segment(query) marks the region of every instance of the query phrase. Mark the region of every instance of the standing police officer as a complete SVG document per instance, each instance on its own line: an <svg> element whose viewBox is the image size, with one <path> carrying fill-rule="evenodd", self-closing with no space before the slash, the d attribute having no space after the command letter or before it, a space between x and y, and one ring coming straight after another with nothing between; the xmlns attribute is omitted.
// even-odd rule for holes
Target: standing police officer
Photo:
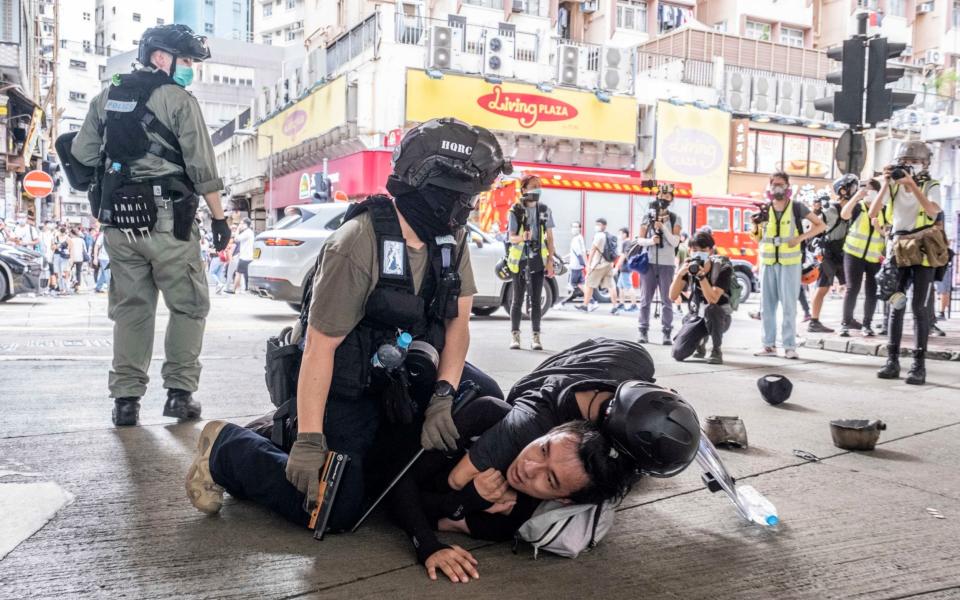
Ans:
<svg viewBox="0 0 960 600"><path fill-rule="evenodd" d="M109 87L94 98L84 123L69 149L75 160L96 170L89 194L92 212L102 222L111 258L112 281L109 290L109 316L114 322L114 357L109 379L110 396L114 398L113 421L116 426L137 425L140 399L146 390L151 359L158 291L162 291L170 315L165 338L165 358L161 373L168 393L163 415L180 419L200 419L201 406L191 395L197 389L201 368L199 358L209 300L195 217L201 194L211 212L215 247L222 250L231 236L223 214L219 193L223 186L216 169L213 147L197 100L184 89L193 79L192 62L211 58L205 39L183 25L166 25L146 29L139 43L138 60L143 68L126 75L114 76Z"/></svg>

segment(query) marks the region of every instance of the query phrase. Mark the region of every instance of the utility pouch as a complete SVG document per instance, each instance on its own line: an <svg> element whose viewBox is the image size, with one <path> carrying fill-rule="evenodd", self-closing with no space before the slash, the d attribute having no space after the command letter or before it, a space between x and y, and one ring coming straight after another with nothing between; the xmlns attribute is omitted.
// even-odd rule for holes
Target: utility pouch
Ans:
<svg viewBox="0 0 960 600"><path fill-rule="evenodd" d="M442 321L458 317L458 302L461 289L461 281L459 275L455 272L451 272L440 278L430 307L430 315L433 319Z"/></svg>
<svg viewBox="0 0 960 600"><path fill-rule="evenodd" d="M173 200L173 234L175 238L184 241L189 241L191 236L192 228L198 207L199 203L198 196L192 193L189 193L180 198Z"/></svg>
<svg viewBox="0 0 960 600"><path fill-rule="evenodd" d="M154 186L149 183L129 183L118 187L111 194L107 197L108 188L104 185L103 196L111 199L111 224L123 230L129 230L142 233L152 231L156 225L158 211L154 196ZM104 178L105 184L110 180L110 172Z"/></svg>
<svg viewBox="0 0 960 600"><path fill-rule="evenodd" d="M302 352L296 344L284 344L279 335L268 338L267 343L265 362L265 377L267 389L272 403L278 408L288 401L295 401L297 384L302 357Z"/></svg>

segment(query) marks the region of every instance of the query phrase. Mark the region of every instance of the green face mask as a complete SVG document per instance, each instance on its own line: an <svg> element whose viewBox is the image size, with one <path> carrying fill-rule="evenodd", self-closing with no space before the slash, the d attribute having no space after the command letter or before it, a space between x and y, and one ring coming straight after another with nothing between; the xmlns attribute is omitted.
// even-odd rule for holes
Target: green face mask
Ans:
<svg viewBox="0 0 960 600"><path fill-rule="evenodd" d="M185 88L191 84L194 77L194 72L191 66L177 65L172 78L174 82Z"/></svg>

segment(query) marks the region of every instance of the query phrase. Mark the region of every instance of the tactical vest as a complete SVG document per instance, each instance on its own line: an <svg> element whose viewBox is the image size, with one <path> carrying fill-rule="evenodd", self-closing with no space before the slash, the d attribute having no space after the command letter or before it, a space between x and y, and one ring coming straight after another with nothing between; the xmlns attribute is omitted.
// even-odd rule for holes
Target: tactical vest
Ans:
<svg viewBox="0 0 960 600"><path fill-rule="evenodd" d="M156 89L165 85L177 85L169 76L159 71L141 70L129 74L116 76L108 89L103 137L105 145L104 152L108 160L125 165L150 153L183 168L184 164L181 147L176 135L147 107L147 102ZM160 136L169 147L148 138L148 131Z"/></svg>
<svg viewBox="0 0 960 600"><path fill-rule="evenodd" d="M778 220L772 205L768 208L769 217L765 225L760 243L763 265L769 265L780 264L786 266L802 264L802 254L801 245L788 246L785 242L799 235L799 223L795 222L795 216L797 212L793 207L793 201L790 201ZM781 245L774 245L775 238L780 238Z"/></svg>
<svg viewBox="0 0 960 600"><path fill-rule="evenodd" d="M860 201L860 212L857 218L849 227L844 243L843 251L847 254L870 263L879 263L885 251L885 241L882 231L874 228L872 221L869 217L869 206L866 201ZM882 224L885 220L884 213L880 213L879 219Z"/></svg>
<svg viewBox="0 0 960 600"><path fill-rule="evenodd" d="M918 202L918 210L912 231L914 231L934 225L936 219L929 216L924 209ZM885 220L892 226L894 213L893 204L899 190L900 185L891 185L889 193L890 201L886 203L883 213ZM934 180L927 180L921 186L921 191L924 195L934 185L939 185L939 182ZM926 255L924 254L921 266L927 267L931 266ZM894 232L894 235L901 233L910 233L908 232Z"/></svg>
<svg viewBox="0 0 960 600"><path fill-rule="evenodd" d="M362 320L345 338L336 350L330 394L345 398L357 398L379 383L373 377L371 359L381 344L394 341L399 331L410 333L415 339L426 341L441 353L444 346L446 320L456 317L460 289L459 266L463 251L452 236L435 240L424 240L428 250L428 267L420 289L416 294L404 239L393 201L388 196L377 195L350 206L343 219L343 223L369 212L376 237L379 277L377 284L367 300Z"/></svg>
<svg viewBox="0 0 960 600"><path fill-rule="evenodd" d="M537 208L538 212L539 230L535 239L530 242L537 246L545 267L549 258L549 252L546 242L546 226L548 211L546 206L538 203ZM519 264L523 258L525 242L510 245L507 258L507 266L510 271L515 274L519 272ZM517 203L511 208L518 224L518 235L522 236L531 227L527 222L527 211L522 203Z"/></svg>

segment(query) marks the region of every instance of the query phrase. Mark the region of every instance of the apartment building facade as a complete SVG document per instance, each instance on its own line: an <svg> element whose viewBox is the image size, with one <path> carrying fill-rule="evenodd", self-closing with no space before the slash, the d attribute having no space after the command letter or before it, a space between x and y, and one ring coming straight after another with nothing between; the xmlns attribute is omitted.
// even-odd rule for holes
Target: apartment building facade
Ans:
<svg viewBox="0 0 960 600"><path fill-rule="evenodd" d="M252 42L252 13L250 0L174 0L174 19L176 23L187 25L200 34L209 36L248 42Z"/></svg>
<svg viewBox="0 0 960 600"><path fill-rule="evenodd" d="M327 11L331 10L333 2L319 2L315 0L252 0L252 10L253 42L266 45L283 46L302 45L304 38L304 31L305 21L309 16L321 11ZM342 5L344 10L349 6L363 3L357 1L351 2L341 0L336 3Z"/></svg>
<svg viewBox="0 0 960 600"><path fill-rule="evenodd" d="M174 0L151 0L147 2L132 2L128 0L97 0L95 11L96 34L95 47L104 49L107 56L111 56L136 49L142 34L147 28L174 22Z"/></svg>

